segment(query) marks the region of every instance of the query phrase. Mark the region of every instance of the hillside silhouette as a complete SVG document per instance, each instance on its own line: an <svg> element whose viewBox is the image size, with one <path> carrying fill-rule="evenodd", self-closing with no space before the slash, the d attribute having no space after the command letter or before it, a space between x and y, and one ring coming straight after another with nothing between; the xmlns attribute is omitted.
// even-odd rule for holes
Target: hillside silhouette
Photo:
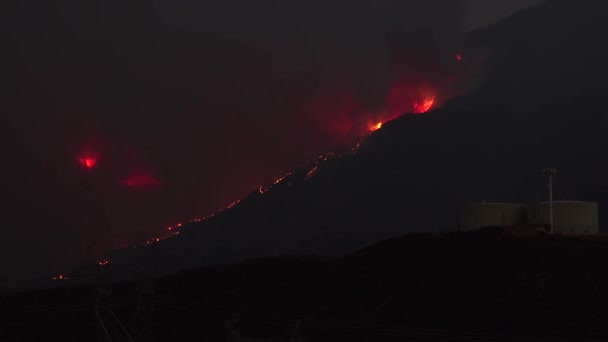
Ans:
<svg viewBox="0 0 608 342"><path fill-rule="evenodd" d="M84 341L96 332L94 310L100 283L138 278L154 285L154 316L147 320L155 340L226 339L226 323L240 313L239 329L245 337L286 337L299 320L305 340L353 341L388 341L410 339L469 341L583 340L608 338L606 326L608 278L602 270L608 259L607 243L599 238L565 238L557 236L514 237L497 228L468 233L454 233L457 207L464 203L484 200L528 202L546 196L542 168L556 166L556 198L599 201L601 218L606 214L608 179L605 174L608 120L605 109L608 50L601 38L608 32L607 9L603 1L577 2L558 0L543 3L470 35L464 59L482 50L489 61L485 82L474 91L446 102L443 106L424 115L404 115L382 126L353 149L318 156L272 185L256 190L233 206L201 222L184 223L178 235L142 246L122 249L107 255L111 263L100 268L94 261L73 273L67 287L4 295L0 307L0 338L8 339L14 331L35 340L54 335ZM112 304L119 319L129 323L137 309L140 282L122 282L113 287Z"/></svg>
<svg viewBox="0 0 608 342"><path fill-rule="evenodd" d="M608 337L604 319L608 313L605 292L608 287L608 277L601 270L608 259L605 241L547 236L520 238L510 236L499 230L489 230L445 235L415 234L389 240L340 258L314 257L277 257L253 260L235 265L210 266L144 282L117 284L113 286L111 306L116 315L132 331L150 326L152 340L224 340L228 334L225 324L238 316L237 328L244 338L285 338L299 321L304 340L335 341L396 341L410 338L437 341L581 341ZM90 340L96 332L95 307L103 311L98 302L102 287L93 285L61 288L4 296L0 305L0 337L8 341L12 335L34 340L60 335L67 340ZM154 294L141 299L141 290L147 285Z"/></svg>
<svg viewBox="0 0 608 342"><path fill-rule="evenodd" d="M608 11L599 0L577 5L567 1L550 1L519 13L486 29L471 33L464 56L483 50L490 56L486 80L477 90L446 102L443 106L424 115L404 115L388 123L361 142L357 150L316 158L264 191L255 191L234 206L205 221L185 225L179 235L144 248L129 248L112 253L119 274L158 274L200 265L237 262L248 258L288 254L342 255L377 241L411 232L443 232L454 230L457 208L464 203L485 200L527 202L546 197L545 181L540 171L547 166L557 167L556 198L596 201L600 203L600 217L604 215L608 178L604 175L607 117L601 110L608 87L606 82L608 49L599 40L608 28L602 16Z"/></svg>

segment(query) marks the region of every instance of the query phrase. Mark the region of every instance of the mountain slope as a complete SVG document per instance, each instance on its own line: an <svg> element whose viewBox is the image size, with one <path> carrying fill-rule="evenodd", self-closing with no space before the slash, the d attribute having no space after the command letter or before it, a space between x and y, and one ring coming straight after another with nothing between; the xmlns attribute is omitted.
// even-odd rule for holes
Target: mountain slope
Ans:
<svg viewBox="0 0 608 342"><path fill-rule="evenodd" d="M113 269L121 274L170 272L177 269L207 264L236 262L248 258L284 254L311 254L340 255L385 238L415 231L443 231L453 229L458 206L463 203L482 200L531 201L545 195L542 167L555 166L559 171L556 188L556 198L588 200L606 203L608 179L604 174L607 118L603 111L608 85L605 81L608 71L608 50L600 39L608 30L608 23L603 19L607 10L601 1L579 3L557 0L548 2L522 12L485 30L472 33L469 43L470 50L483 49L490 51L491 63L487 81L471 94L453 99L440 108L425 115L406 115L386 124L362 143L356 153L325 161L321 159L294 172L264 193L255 192L230 209L203 222L186 225L177 236L143 248L131 248L119 251L110 256L114 263ZM606 212L602 204L600 215Z"/></svg>

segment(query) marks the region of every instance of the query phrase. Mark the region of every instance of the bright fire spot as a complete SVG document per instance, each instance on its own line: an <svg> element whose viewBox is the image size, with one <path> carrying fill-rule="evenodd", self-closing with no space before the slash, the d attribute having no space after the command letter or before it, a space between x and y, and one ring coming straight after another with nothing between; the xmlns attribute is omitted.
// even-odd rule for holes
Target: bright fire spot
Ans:
<svg viewBox="0 0 608 342"><path fill-rule="evenodd" d="M97 163L97 158L92 156L84 156L79 159L81 166L87 169L91 169L95 167Z"/></svg>
<svg viewBox="0 0 608 342"><path fill-rule="evenodd" d="M241 202L239 201L241 200L238 200L233 202L227 206L227 209L231 209L232 208Z"/></svg>
<svg viewBox="0 0 608 342"><path fill-rule="evenodd" d="M463 60L461 59L463 59L461 54L459 53L457 53L456 58L458 62L459 60L459 62Z"/></svg>
<svg viewBox="0 0 608 342"><path fill-rule="evenodd" d="M170 231L174 228L170 226L166 229Z"/></svg>
<svg viewBox="0 0 608 342"><path fill-rule="evenodd" d="M106 259L102 260L101 260L97 262L99 266L106 266L110 264L110 261Z"/></svg>
<svg viewBox="0 0 608 342"><path fill-rule="evenodd" d="M306 173L305 179L310 179L318 170L318 166L313 167L307 174Z"/></svg>
<svg viewBox="0 0 608 342"><path fill-rule="evenodd" d="M70 278L67 276L61 275L57 275L52 277L52 280L67 280Z"/></svg>
<svg viewBox="0 0 608 342"><path fill-rule="evenodd" d="M381 127L382 129L382 122L378 122L378 123L371 126L370 129L371 131L375 131L380 129Z"/></svg>
<svg viewBox="0 0 608 342"><path fill-rule="evenodd" d="M182 223L178 223L177 226L177 227L181 227L182 225Z"/></svg>
<svg viewBox="0 0 608 342"><path fill-rule="evenodd" d="M414 113L417 114L422 114L427 112L431 109L434 104L435 100L435 97L431 97L421 102L415 102L413 106L414 106Z"/></svg>

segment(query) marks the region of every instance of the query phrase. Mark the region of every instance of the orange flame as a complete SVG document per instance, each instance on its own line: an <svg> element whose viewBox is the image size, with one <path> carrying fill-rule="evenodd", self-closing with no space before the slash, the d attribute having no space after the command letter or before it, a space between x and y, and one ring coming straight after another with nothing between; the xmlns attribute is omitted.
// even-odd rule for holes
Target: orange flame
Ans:
<svg viewBox="0 0 608 342"><path fill-rule="evenodd" d="M435 97L431 97L421 102L418 102L414 103L414 113L417 114L422 114L428 112L433 106L435 102Z"/></svg>
<svg viewBox="0 0 608 342"><path fill-rule="evenodd" d="M382 128L383 123L381 122L379 122L375 124L370 126L370 131L372 131L372 132L380 129L381 128Z"/></svg>
<svg viewBox="0 0 608 342"><path fill-rule="evenodd" d="M235 206L240 203L240 200L237 200L228 205L226 209L230 209L234 207Z"/></svg>
<svg viewBox="0 0 608 342"><path fill-rule="evenodd" d="M307 179L307 180L311 178L318 170L318 166L315 166L306 174L305 179Z"/></svg>

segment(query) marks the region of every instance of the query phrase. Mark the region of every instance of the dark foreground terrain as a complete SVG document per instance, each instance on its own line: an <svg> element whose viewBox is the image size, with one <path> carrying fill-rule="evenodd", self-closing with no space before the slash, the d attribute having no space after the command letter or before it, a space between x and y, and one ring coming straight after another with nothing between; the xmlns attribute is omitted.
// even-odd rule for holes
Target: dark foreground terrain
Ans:
<svg viewBox="0 0 608 342"><path fill-rule="evenodd" d="M103 321L112 341L120 340L120 327L113 314L136 341L148 340L165 341L225 341L231 333L231 340L250 338L270 338L290 340L293 333L308 341L357 341L442 340L472 341L597 340L608 338L608 327L605 323L608 316L608 243L600 240L543 236L513 237L497 229L470 233L442 235L420 234L389 240L342 258L306 257L281 257L255 260L236 265L208 267L142 283L128 283L103 287L103 274L99 274L100 286L81 286L6 295L0 299L0 341L60 339L66 341L89 341L105 334L98 321Z"/></svg>

